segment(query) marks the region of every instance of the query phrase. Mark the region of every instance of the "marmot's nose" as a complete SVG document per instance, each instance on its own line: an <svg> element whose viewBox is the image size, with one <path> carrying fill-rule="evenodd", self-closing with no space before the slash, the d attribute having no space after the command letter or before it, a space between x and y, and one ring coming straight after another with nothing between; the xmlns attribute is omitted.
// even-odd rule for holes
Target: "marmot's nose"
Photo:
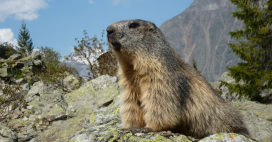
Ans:
<svg viewBox="0 0 272 142"><path fill-rule="evenodd" d="M106 32L107 30L107 36L109 36L113 34L115 30L114 31L114 27L115 26L111 25L107 28Z"/></svg>

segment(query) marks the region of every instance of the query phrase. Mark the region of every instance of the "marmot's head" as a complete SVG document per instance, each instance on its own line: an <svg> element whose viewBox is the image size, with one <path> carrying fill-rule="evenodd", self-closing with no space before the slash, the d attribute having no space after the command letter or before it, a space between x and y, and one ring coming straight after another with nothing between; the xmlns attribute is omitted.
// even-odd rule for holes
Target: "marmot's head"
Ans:
<svg viewBox="0 0 272 142"><path fill-rule="evenodd" d="M120 52L122 53L123 51L132 53L133 52L137 50L147 51L156 52L152 50L159 50L155 48L159 48L157 45L164 43L168 43L166 42L164 37L160 30L156 26L154 23L146 21L140 20L129 20L125 21L120 21L111 25L107 28L107 37L108 41L112 44L115 51Z"/></svg>

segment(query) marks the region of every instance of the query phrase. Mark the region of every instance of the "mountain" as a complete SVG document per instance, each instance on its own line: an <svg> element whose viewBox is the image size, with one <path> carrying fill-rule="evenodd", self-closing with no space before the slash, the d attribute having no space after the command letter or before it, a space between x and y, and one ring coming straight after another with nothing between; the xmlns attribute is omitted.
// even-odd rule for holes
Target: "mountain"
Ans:
<svg viewBox="0 0 272 142"><path fill-rule="evenodd" d="M234 31L240 29L244 26L242 22L232 17L231 13L237 10L237 7L227 0L194 0L192 4L185 11L171 19L163 23L160 28L173 48L180 53L184 61L191 64L193 57L196 60L197 66L201 73L209 82L218 80L222 73L226 72L226 68L237 64L237 63L241 61L231 50L226 43L233 43L238 42L230 38L228 31Z"/></svg>
<svg viewBox="0 0 272 142"><path fill-rule="evenodd" d="M97 63L97 58L98 60L99 56L103 54L104 52L99 51L101 50L96 50L95 53L92 53L86 52L87 54L88 60L84 58L81 56L75 56L67 57L67 60L65 56L61 61L61 63L65 63L67 65L65 66L76 68L77 72L78 72L80 77L84 77L86 79L92 78L92 74L88 68L91 68L87 65L89 64L88 59L92 64Z"/></svg>
<svg viewBox="0 0 272 142"><path fill-rule="evenodd" d="M92 74L88 75L88 73L92 73L87 69L90 67L85 64L83 63L85 62L81 62L73 58L69 58L68 60L64 58L61 61L61 63L65 63L66 65L66 66L74 68L76 68L77 72L78 72L80 77L84 77L86 79L90 78L91 76L92 78Z"/></svg>

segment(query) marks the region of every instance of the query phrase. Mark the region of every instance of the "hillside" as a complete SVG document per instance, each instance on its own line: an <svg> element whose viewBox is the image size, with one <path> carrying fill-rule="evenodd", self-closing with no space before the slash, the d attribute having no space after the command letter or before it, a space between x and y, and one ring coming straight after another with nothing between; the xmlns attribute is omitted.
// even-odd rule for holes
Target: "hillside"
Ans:
<svg viewBox="0 0 272 142"><path fill-rule="evenodd" d="M226 71L226 67L229 67L235 65L240 61L234 53L230 49L226 44L230 42L232 43L237 42L230 38L228 32L243 28L243 24L238 20L233 18L231 14L232 12L237 10L236 6L235 6L227 0L205 0L207 1L199 0L195 0L185 11L171 19L163 23L160 28L174 49L178 51L181 54L184 61L191 64L193 58L195 58L199 69L209 82L213 81L217 81L219 77L222 73Z"/></svg>

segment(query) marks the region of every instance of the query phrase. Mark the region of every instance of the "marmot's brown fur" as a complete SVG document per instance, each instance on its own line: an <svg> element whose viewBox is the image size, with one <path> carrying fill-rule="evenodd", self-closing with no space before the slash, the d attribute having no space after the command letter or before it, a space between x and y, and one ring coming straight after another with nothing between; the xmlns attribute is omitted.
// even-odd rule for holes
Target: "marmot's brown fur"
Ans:
<svg viewBox="0 0 272 142"><path fill-rule="evenodd" d="M123 128L126 129L145 128L152 131L158 131L169 130L198 138L200 138L217 133L226 132L233 132L249 136L249 133L244 123L240 112L226 103L196 71L186 63L182 61L181 57L170 45L166 40L161 31L151 22L140 20L130 20L114 23L107 28L107 37L109 42L113 45L114 53L117 55L119 67L118 73L119 81L119 85L123 87L123 91L121 95L121 106L120 111Z"/></svg>

